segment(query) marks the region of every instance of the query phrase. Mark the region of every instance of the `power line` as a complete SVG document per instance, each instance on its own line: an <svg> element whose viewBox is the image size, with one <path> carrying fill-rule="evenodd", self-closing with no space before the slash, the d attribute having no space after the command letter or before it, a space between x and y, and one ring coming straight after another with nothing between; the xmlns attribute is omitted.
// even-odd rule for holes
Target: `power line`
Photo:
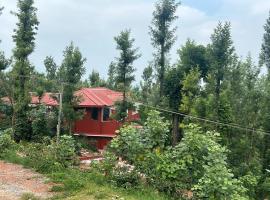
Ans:
<svg viewBox="0 0 270 200"><path fill-rule="evenodd" d="M201 121L218 125L226 126L229 127L250 132L263 133L265 135L269 135L270 137L270 133L268 132L263 131L255 129L250 128L248 127L244 127L237 124L228 123L224 123L208 119L195 116L174 111L167 109L156 107L148 105L142 104L144 103L139 103L139 105L157 110L163 111L165 112L174 114L186 117L191 119L195 119ZM135 103L134 101L133 103Z"/></svg>

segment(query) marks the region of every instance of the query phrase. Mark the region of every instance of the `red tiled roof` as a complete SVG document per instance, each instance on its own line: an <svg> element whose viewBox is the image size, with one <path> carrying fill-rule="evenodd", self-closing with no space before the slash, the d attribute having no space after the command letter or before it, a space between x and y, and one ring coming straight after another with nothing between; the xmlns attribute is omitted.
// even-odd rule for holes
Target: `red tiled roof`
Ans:
<svg viewBox="0 0 270 200"><path fill-rule="evenodd" d="M109 89L100 87L101 88L83 88L75 93L75 95L79 97L79 102L80 100L79 107L95 107L112 106L117 100L121 100L123 95L122 94L121 92L117 92Z"/></svg>
<svg viewBox="0 0 270 200"><path fill-rule="evenodd" d="M112 106L117 100L121 100L123 96L121 92L117 92L109 89L100 87L101 88L83 88L80 90L75 92L75 96L79 97L79 107L95 107ZM57 100L53 98L54 93L44 93L39 102L39 97L32 93L32 97L31 104L38 104L40 103L49 106L58 106L58 104ZM6 103L10 103L10 102L9 98L5 97L1 99L1 100Z"/></svg>
<svg viewBox="0 0 270 200"><path fill-rule="evenodd" d="M39 102L39 97L32 93L31 96L31 104L39 104L39 103L49 106L57 106L58 104L57 100L52 97L53 93L44 93ZM6 104L10 104L11 103L9 98L8 97L5 97L1 98L1 101Z"/></svg>
<svg viewBox="0 0 270 200"><path fill-rule="evenodd" d="M57 100L53 98L53 95L55 94L51 93L44 93L40 100L40 103L39 100L38 96L34 96L34 94L32 97L31 104L39 104L39 103L49 106L57 106L58 104Z"/></svg>

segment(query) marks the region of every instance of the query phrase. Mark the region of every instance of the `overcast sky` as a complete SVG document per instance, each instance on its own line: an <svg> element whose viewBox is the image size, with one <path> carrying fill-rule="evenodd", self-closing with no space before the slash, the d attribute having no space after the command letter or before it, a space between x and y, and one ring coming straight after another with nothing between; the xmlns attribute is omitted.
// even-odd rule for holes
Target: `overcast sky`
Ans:
<svg viewBox="0 0 270 200"><path fill-rule="evenodd" d="M35 51L31 56L31 61L35 66L38 71L45 71L43 61L46 56L53 56L59 65L63 58L62 56L64 48L72 41L79 47L87 61L86 65L87 75L94 69L100 72L103 77L106 77L108 65L117 55L115 48L114 36L118 35L121 30L130 28L132 32L132 36L136 39L135 43L140 49L142 56L135 64L137 79L139 79L144 68L152 58L152 50L150 38L148 33L155 1L153 0L35 0L35 5L38 9L38 16L40 23L38 33L36 39L36 47ZM249 51L256 62L257 62L261 44L262 36L264 32L263 27L269 14L270 6L270 0L182 0L182 3L177 12L179 18L176 23L178 27L177 33L178 39L171 52L171 60L172 64L177 58L176 52L185 42L189 38L194 39L197 43L204 44L209 43L209 39L212 32L218 21L230 21L232 25L232 34L237 53L241 56L245 58ZM15 28L16 20L15 16L11 15L10 11L16 11L16 0L0 0L0 5L4 5L5 9L0 17L1 30L0 31L0 40L2 40L0 48L10 57L14 44L12 40L13 29Z"/></svg>

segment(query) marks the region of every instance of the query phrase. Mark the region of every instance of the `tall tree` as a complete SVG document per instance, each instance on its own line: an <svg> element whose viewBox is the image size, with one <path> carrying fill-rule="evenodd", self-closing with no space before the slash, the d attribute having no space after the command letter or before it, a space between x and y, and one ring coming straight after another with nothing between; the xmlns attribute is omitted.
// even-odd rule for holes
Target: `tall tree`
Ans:
<svg viewBox="0 0 270 200"><path fill-rule="evenodd" d="M142 101L146 103L148 103L149 96L151 95L152 86L153 80L153 68L150 63L150 65L149 66L145 68L143 72L142 79L141 84L140 82L142 93Z"/></svg>
<svg viewBox="0 0 270 200"><path fill-rule="evenodd" d="M72 122L76 120L78 117L78 113L75 112L74 107L78 103L79 99L77 99L74 95L77 85L80 81L82 77L85 72L85 68L84 65L86 61L86 60L82 55L78 47L75 47L72 42L70 45L66 47L63 54L64 58L62 64L59 69L59 76L64 88L63 91L63 109L64 121L65 119L67 125L66 129L71 133L72 129Z"/></svg>
<svg viewBox="0 0 270 200"><path fill-rule="evenodd" d="M94 70L93 70L91 74L89 76L90 86L93 87L102 87L106 86L106 81L101 78L100 79L100 75L99 72L98 72Z"/></svg>
<svg viewBox="0 0 270 200"><path fill-rule="evenodd" d="M131 38L131 31L129 30L125 30L120 33L120 35L114 38L117 44L117 50L119 51L120 55L117 59L116 66L116 74L115 78L116 84L119 90L123 92L123 99L119 106L117 118L121 120L124 120L126 116L126 112L129 106L127 100L127 93L130 89L131 84L135 79L135 74L134 76L135 69L133 65L134 61L138 59L140 56L140 54L138 54L138 48L134 48L133 46L134 46L135 39Z"/></svg>
<svg viewBox="0 0 270 200"><path fill-rule="evenodd" d="M264 33L263 37L263 41L261 49L260 60L260 65L261 65L265 64L268 70L270 70L270 11L269 14L269 18L267 20L265 25L264 26L265 33Z"/></svg>
<svg viewBox="0 0 270 200"><path fill-rule="evenodd" d="M201 78L206 78L209 69L209 61L207 57L207 48L202 45L198 45L195 41L188 39L184 45L178 50L178 53L182 67L182 70L186 73L187 73L195 68L198 68L200 72L201 76Z"/></svg>
<svg viewBox="0 0 270 200"><path fill-rule="evenodd" d="M170 50L176 39L175 33L176 31L176 27L172 27L172 23L178 18L175 14L180 3L175 0L160 0L156 3L155 10L153 13L153 17L152 24L150 28L150 32L152 44L156 49L155 56L156 68L158 77L159 87L159 95L161 99L164 93L164 80L166 69L166 57Z"/></svg>
<svg viewBox="0 0 270 200"><path fill-rule="evenodd" d="M13 88L15 105L14 112L15 121L14 128L14 136L17 141L24 139L31 139L30 130L30 126L27 122L28 120L27 113L29 109L28 105L29 105L30 100L28 88L29 84L29 75L31 74L32 68L28 58L30 54L34 51L35 45L35 35L37 34L38 24L39 24L36 13L37 9L33 6L34 2L33 0L18 0L17 6L18 8L18 12L13 14L18 17L17 27L14 31L13 39L16 45L13 51L13 55L15 63L13 64L12 74L14 78L14 90Z"/></svg>
<svg viewBox="0 0 270 200"><path fill-rule="evenodd" d="M4 70L9 66L10 62L10 60L5 57L4 52L0 51L0 73L3 69Z"/></svg>
<svg viewBox="0 0 270 200"><path fill-rule="evenodd" d="M91 87L95 87L99 86L100 81L100 77L99 72L98 72L94 70L93 70L91 74L89 76L90 85Z"/></svg>
<svg viewBox="0 0 270 200"><path fill-rule="evenodd" d="M214 88L215 108L214 107L215 114L215 118L219 121L222 114L222 108L220 96L221 96L222 85L224 82L225 77L226 79L226 73L229 72L229 68L232 63L235 54L234 51L233 42L231 38L231 26L229 22L224 22L224 26L220 21L218 25L215 29L214 32L211 36L211 43L209 46L210 69L210 74L213 79Z"/></svg>
<svg viewBox="0 0 270 200"><path fill-rule="evenodd" d="M116 63L112 62L111 62L109 66L108 73L107 86L111 89L115 89L115 83L116 67Z"/></svg>
<svg viewBox="0 0 270 200"><path fill-rule="evenodd" d="M48 56L47 56L44 61L44 65L46 69L46 75L48 80L56 80L57 75L57 71L58 67L53 58L54 57Z"/></svg>
<svg viewBox="0 0 270 200"><path fill-rule="evenodd" d="M268 71L267 77L265 81L265 94L264 113L264 120L263 124L265 131L269 132L270 130L269 119L270 121L270 106L269 102L270 98L270 14L269 12L269 17L266 22L265 27L264 25L265 32L263 36L263 40L260 57L260 65L266 64L264 65L267 67ZM270 158L269 160L270 154L270 136L265 134L264 138L264 142L263 161L264 161L263 166L264 169L268 168L269 170L270 166Z"/></svg>
<svg viewBox="0 0 270 200"><path fill-rule="evenodd" d="M10 60L6 58L3 51L0 51L0 74L1 72L1 71L6 69L9 65L10 64ZM0 15L2 14L2 10L5 8L0 6ZM1 39L0 42L1 44Z"/></svg>
<svg viewBox="0 0 270 200"><path fill-rule="evenodd" d="M186 88L190 89L192 88L186 84L193 84L195 89L196 88L195 84L197 80L189 80L189 79L193 78L197 78L198 73L200 75L199 79L206 75L208 70L208 64L206 52L206 48L201 45L197 45L194 41L188 40L178 51L179 59L175 66L167 70L165 78L165 86L164 92L168 100L168 104L170 109L178 112L182 101L187 101L188 96L193 96L197 95L192 93L195 91L186 91L186 89L183 90L184 83ZM172 132L172 144L175 145L182 139L182 130L180 130L179 125L184 119L184 117L173 113L172 120L173 127ZM190 75L188 74L197 69L201 72L199 72ZM187 109L185 113L189 111L192 109ZM182 108L181 110L183 113L184 111ZM186 77L188 80L185 82ZM186 99L181 99L184 97Z"/></svg>

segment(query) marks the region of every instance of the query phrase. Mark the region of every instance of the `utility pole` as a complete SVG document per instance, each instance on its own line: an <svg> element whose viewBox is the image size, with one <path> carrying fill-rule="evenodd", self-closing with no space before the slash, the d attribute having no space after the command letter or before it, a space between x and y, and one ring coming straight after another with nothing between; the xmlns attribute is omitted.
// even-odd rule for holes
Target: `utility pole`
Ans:
<svg viewBox="0 0 270 200"><path fill-rule="evenodd" d="M59 144L60 135L61 123L62 107L62 102L64 87L62 82L61 84L61 91L59 93L59 108L58 117L57 132L57 144Z"/></svg>

